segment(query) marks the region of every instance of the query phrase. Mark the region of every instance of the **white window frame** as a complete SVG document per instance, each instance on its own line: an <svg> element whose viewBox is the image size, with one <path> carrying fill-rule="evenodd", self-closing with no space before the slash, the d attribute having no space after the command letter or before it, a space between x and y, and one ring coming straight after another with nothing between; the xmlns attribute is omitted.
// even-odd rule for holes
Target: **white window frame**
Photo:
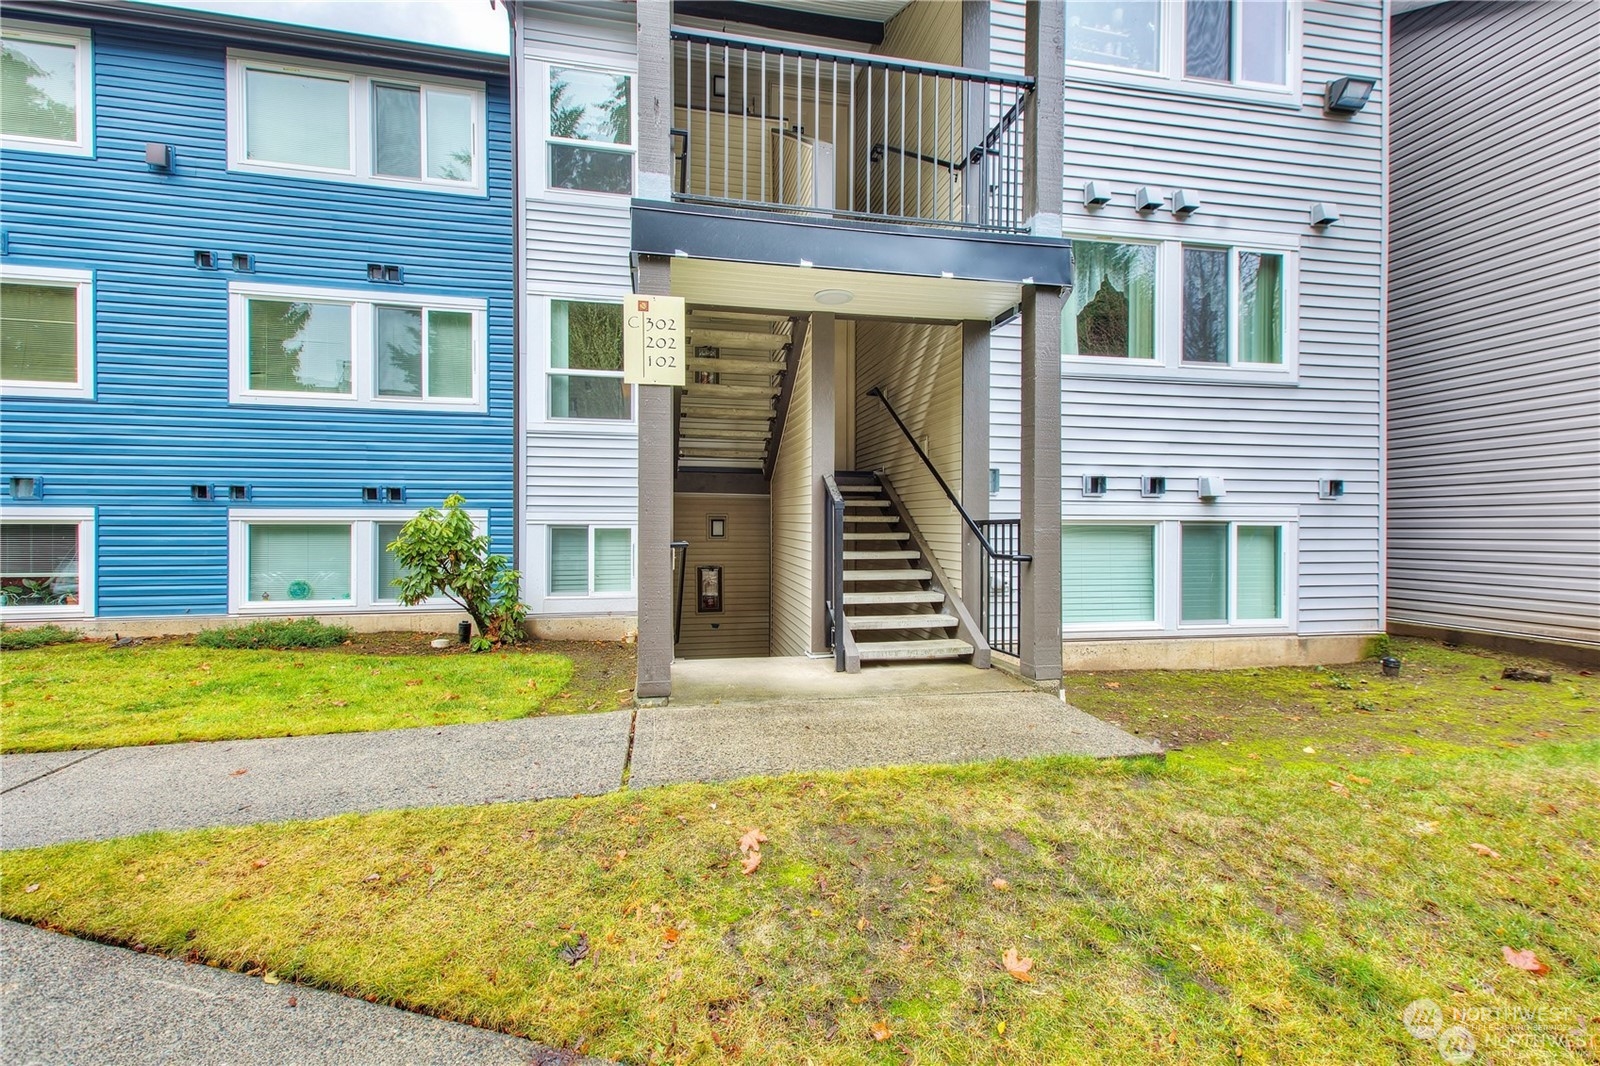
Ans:
<svg viewBox="0 0 1600 1066"><path fill-rule="evenodd" d="M1066 65L1067 80L1119 85L1163 92L1302 109L1302 73L1303 3L1299 0L1286 0L1285 24L1287 53L1284 86L1238 80L1224 81L1188 77L1185 73L1186 3L1160 0L1157 52L1160 57L1157 70L1147 71L1070 59ZM1231 18L1231 63L1237 67L1241 51L1241 18ZM1248 0L1232 0L1235 8Z"/></svg>
<svg viewBox="0 0 1600 1066"><path fill-rule="evenodd" d="M83 156L93 156L93 52L91 31L87 28L37 23L7 18L0 29L7 36L40 43L74 48L76 53L75 74L76 137L72 142L11 134L0 135L0 148L10 151L22 151Z"/></svg>
<svg viewBox="0 0 1600 1066"><path fill-rule="evenodd" d="M229 285L230 404L269 405L429 411L483 412L487 410L488 344L487 303L485 299L413 293L398 289L392 293L367 290L323 289L235 282ZM253 299L340 304L351 307L352 391L348 394L255 390L249 388L249 355L248 302ZM377 306L405 307L426 311L466 312L472 314L472 396L468 398L395 397L378 395L376 352L374 348L374 313Z"/></svg>
<svg viewBox="0 0 1600 1066"><path fill-rule="evenodd" d="M39 507L13 503L0 512L0 524L19 525L78 525L79 600L77 604L0 607L0 620L11 622L68 618L91 618L95 616L96 582L96 511L92 508Z"/></svg>
<svg viewBox="0 0 1600 1066"><path fill-rule="evenodd" d="M76 289L77 347L77 381L73 383L0 380L6 394L17 397L45 397L79 399L93 399L95 374L93 315L94 301L94 277L92 272L85 270L0 264L0 280Z"/></svg>
<svg viewBox="0 0 1600 1066"><path fill-rule="evenodd" d="M636 69L619 65L596 64L592 57L569 59L553 53L539 58L532 66L537 75L530 89L533 95L530 110L536 116L533 123L537 146L530 163L537 168L531 188L537 190L541 198L626 206L631 198L639 194L639 176L637 162L639 131L638 73ZM630 82L630 145L617 145L554 137L550 131L549 87L552 68L575 69L606 75L627 77ZM553 185L549 180L550 143L580 147L597 147L620 154L625 152L630 156L631 192L626 194L576 189Z"/></svg>
<svg viewBox="0 0 1600 1066"><path fill-rule="evenodd" d="M1286 385L1297 384L1299 371L1299 250L1295 245L1269 240L1218 239L1216 234L1200 231L1158 238L1102 233L1069 233L1069 240L1156 247L1155 288L1155 359L1139 359L1098 355L1062 355L1064 373L1074 377L1132 379L1155 377L1174 379ZM1226 250L1229 254L1228 286L1229 359L1227 363L1185 362L1182 357L1183 287L1183 246ZM1239 317L1238 259L1241 252L1283 257L1281 363L1238 363Z"/></svg>
<svg viewBox="0 0 1600 1066"><path fill-rule="evenodd" d="M1282 510L1231 509L1223 513L1210 506L1194 504L1165 508L1156 516L1148 508L1094 507L1094 513L1063 515L1063 525L1153 525L1155 529L1155 622L1111 622L1066 623L1062 607L1064 639L1136 637L1205 637L1251 635L1276 635L1295 632L1298 627L1298 513ZM1182 524L1224 524L1228 526L1228 622L1182 622ZM1281 529L1280 549L1281 581L1279 618L1267 620L1234 620L1237 612L1237 528L1241 526L1275 526ZM1174 479L1168 478L1169 492Z"/></svg>
<svg viewBox="0 0 1600 1066"><path fill-rule="evenodd" d="M527 305L533 313L529 315L529 327L535 331L533 350L540 353L540 366L536 384L531 387L533 406L530 421L549 427L580 427L585 432L598 431L632 434L637 432L638 400L636 387L629 387L629 415L622 419L603 419L553 416L550 412L551 376L556 375L607 378L623 381L623 371L570 370L552 367L553 343L553 302L614 304L620 308L625 303L623 294L594 294L530 296Z"/></svg>
<svg viewBox="0 0 1600 1066"><path fill-rule="evenodd" d="M233 171L317 179L476 196L487 195L486 86L481 82L347 65L229 49L227 66L228 170ZM349 86L350 168L327 168L250 160L246 148L245 70L344 80ZM473 101L473 181L463 182L426 177L411 178L379 174L374 171L372 88L374 84L419 89L425 96L429 89L469 95ZM426 103L422 111L422 151L426 154Z"/></svg>
<svg viewBox="0 0 1600 1066"><path fill-rule="evenodd" d="M397 596L378 586L379 547L376 528L381 524L410 521L422 508L373 508L359 509L271 509L231 508L228 512L229 533L228 537L229 615L298 616L376 611L401 613L460 609L445 596L436 596L410 607L400 604ZM312 600L265 602L249 601L248 544L251 525L310 525L345 526L351 528L351 598L344 600ZM488 529L488 511L468 510L476 532Z"/></svg>
<svg viewBox="0 0 1600 1066"><path fill-rule="evenodd" d="M600 521L591 522L575 521L563 521L544 524L542 563L542 578L547 600L591 603L596 601L631 602L636 598L638 586L638 541L637 526L625 523ZM587 593L555 592L550 590L553 561L553 539L551 531L558 529L584 528L588 532L588 589ZM601 530L628 530L630 537L630 588L622 592L602 592L594 590L595 546L595 532Z"/></svg>

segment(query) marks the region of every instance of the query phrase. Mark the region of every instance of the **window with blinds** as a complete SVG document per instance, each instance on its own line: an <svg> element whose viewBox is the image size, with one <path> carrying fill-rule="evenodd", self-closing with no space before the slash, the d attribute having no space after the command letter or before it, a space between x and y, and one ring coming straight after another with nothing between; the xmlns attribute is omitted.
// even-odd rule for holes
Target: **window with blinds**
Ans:
<svg viewBox="0 0 1600 1066"><path fill-rule="evenodd" d="M60 606L77 604L80 590L79 526L75 523L41 524L6 522L0 526L0 606L13 607Z"/></svg>
<svg viewBox="0 0 1600 1066"><path fill-rule="evenodd" d="M79 347L80 323L80 286L73 283L7 277L0 280L0 381L33 385L77 385L82 377Z"/></svg>
<svg viewBox="0 0 1600 1066"><path fill-rule="evenodd" d="M1282 528L1278 526L1241 526L1236 527L1236 617L1241 620L1274 620L1282 617Z"/></svg>
<svg viewBox="0 0 1600 1066"><path fill-rule="evenodd" d="M379 600L398 600L399 590L396 583L403 575L404 569L390 548L404 526L404 522L381 522L375 524L376 538L375 553L377 560L377 580L373 598Z"/></svg>
<svg viewBox="0 0 1600 1066"><path fill-rule="evenodd" d="M625 594L633 591L633 538L631 529L581 526L556 526L549 529L549 594L553 596L584 596L592 594Z"/></svg>
<svg viewBox="0 0 1600 1066"><path fill-rule="evenodd" d="M0 97L0 136L9 149L88 154L89 141L89 81L90 43L87 33L64 27L37 27L9 21L0 30L0 64L4 70L4 87Z"/></svg>
<svg viewBox="0 0 1600 1066"><path fill-rule="evenodd" d="M288 603L346 601L352 598L352 530L349 524L256 524L248 526L247 567L248 600L255 603L276 602Z"/></svg>
<svg viewBox="0 0 1600 1066"><path fill-rule="evenodd" d="M1228 618L1228 525L1219 523L1183 523L1182 529L1181 609L1180 616L1183 622L1226 622Z"/></svg>
<svg viewBox="0 0 1600 1066"><path fill-rule="evenodd" d="M1067 625L1114 622L1154 622L1156 618L1156 578L1155 561L1156 529L1154 525L1094 525L1067 526L1063 530L1063 622Z"/></svg>

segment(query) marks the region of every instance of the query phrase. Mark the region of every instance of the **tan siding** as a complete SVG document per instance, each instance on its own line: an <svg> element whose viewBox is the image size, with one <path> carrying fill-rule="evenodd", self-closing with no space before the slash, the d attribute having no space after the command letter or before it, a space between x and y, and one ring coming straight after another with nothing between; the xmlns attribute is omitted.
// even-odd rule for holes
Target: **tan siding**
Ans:
<svg viewBox="0 0 1600 1066"><path fill-rule="evenodd" d="M675 498L674 538L688 542L687 558L688 572L683 591L682 624L676 654L683 658L757 657L769 655L769 543L770 502L767 496L678 494ZM700 613L697 581L700 566L723 566L723 612ZM720 539L709 538L709 519L714 515L725 519L726 535Z"/></svg>
<svg viewBox="0 0 1600 1066"><path fill-rule="evenodd" d="M880 385L949 486L962 485L962 344L960 327L919 323L859 322L856 331L856 465L861 469L885 470L936 555L949 584L960 592L962 529L960 517L878 399L866 393Z"/></svg>
<svg viewBox="0 0 1600 1066"><path fill-rule="evenodd" d="M1390 347L1389 613L1397 621L1600 644L1600 328L1600 261L1591 206L1600 198L1600 7L1587 3L1442 4L1395 18L1391 75L1393 187ZM1521 205L1511 210L1481 212L1483 204Z"/></svg>
<svg viewBox="0 0 1600 1066"><path fill-rule="evenodd" d="M808 329L792 389L792 397L771 482L771 654L781 656L800 656L810 652L811 572L813 553L813 502L816 494L811 483L812 431L810 398L812 374L811 333Z"/></svg>

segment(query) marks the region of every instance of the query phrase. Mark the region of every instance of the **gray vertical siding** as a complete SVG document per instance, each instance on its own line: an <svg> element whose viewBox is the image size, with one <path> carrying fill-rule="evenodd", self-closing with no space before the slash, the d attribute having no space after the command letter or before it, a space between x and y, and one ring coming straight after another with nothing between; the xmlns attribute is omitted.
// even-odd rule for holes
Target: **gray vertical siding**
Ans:
<svg viewBox="0 0 1600 1066"><path fill-rule="evenodd" d="M1390 451L1389 610L1391 621L1600 644L1600 246L1596 240L1595 208L1600 188L1600 7L1590 2L1449 3L1393 19L1389 434Z"/></svg>

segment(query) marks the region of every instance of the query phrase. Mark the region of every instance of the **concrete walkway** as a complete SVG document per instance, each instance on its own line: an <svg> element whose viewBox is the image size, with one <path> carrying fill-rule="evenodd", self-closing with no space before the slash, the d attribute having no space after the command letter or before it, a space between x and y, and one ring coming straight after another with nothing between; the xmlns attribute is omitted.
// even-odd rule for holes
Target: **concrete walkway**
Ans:
<svg viewBox="0 0 1600 1066"><path fill-rule="evenodd" d="M0 768L0 848L23 848L73 840L103 839L156 830L273 822L387 809L494 803L608 792L621 787L631 750L633 787L776 773L1063 754L1118 756L1154 754L1160 749L997 670L978 671L956 663L871 669L854 676L835 673L830 660L762 660L691 661L674 666L676 695L669 706L628 711L377 732L3 756Z"/></svg>
<svg viewBox="0 0 1600 1066"><path fill-rule="evenodd" d="M14 923L0 921L0 1015L4 1022L4 1060L18 1064L235 1064L362 1064L366 1066L572 1066L595 1062L512 1037L291 984L267 985L259 978L96 944Z"/></svg>

